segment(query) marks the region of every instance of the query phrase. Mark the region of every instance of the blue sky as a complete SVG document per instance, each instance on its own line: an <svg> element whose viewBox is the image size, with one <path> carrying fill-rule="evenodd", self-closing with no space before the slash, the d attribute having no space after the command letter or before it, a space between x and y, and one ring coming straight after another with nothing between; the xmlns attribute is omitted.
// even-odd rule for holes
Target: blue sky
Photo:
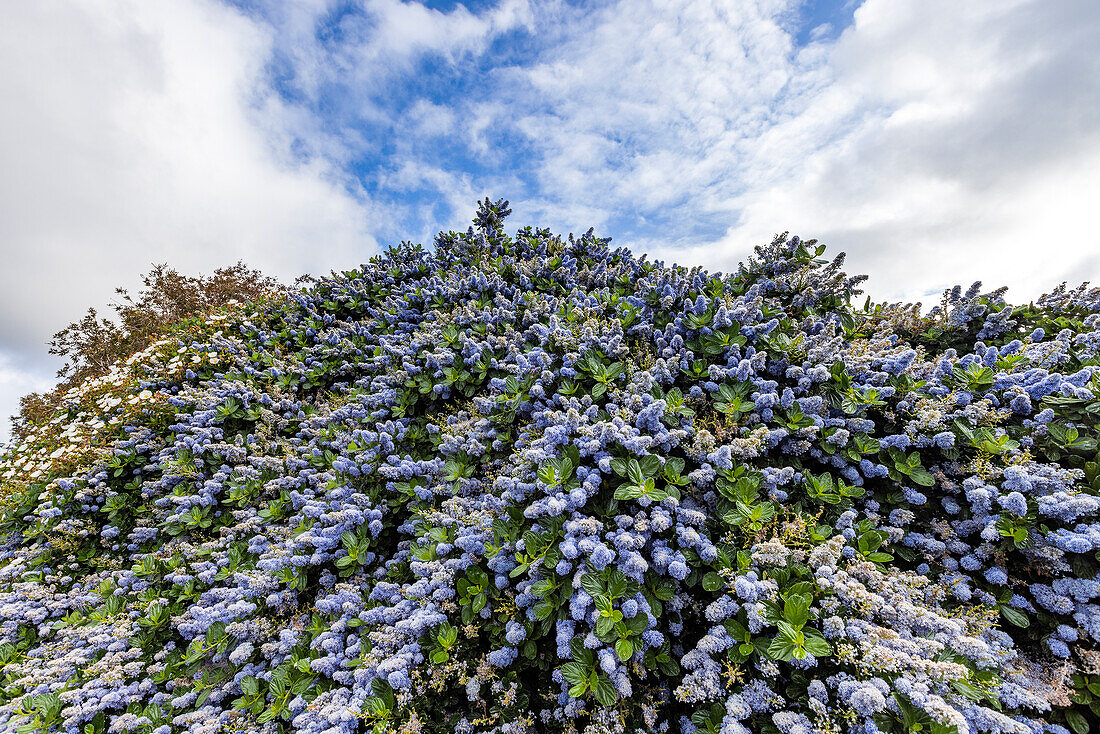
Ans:
<svg viewBox="0 0 1100 734"><path fill-rule="evenodd" d="M8 8L0 34L0 399L0 414L11 414L21 393L48 386L56 365L45 352L49 336L159 261L193 273L241 260L284 278L355 266L385 245L406 238L428 242L438 229L465 228L479 197L510 198L514 225L530 224L577 232L591 227L640 253L726 271L775 233L787 230L847 252L849 269L871 274L868 290L877 298L933 302L944 287L980 279L1025 301L1059 284L1100 278L1100 247L1091 216L1100 197L1100 58L1091 50L1100 32L1100 6L1092 0L883 0L821 2L801 0L659 0L426 2L391 0L301 0L291 3L207 0L41 0Z"/></svg>
<svg viewBox="0 0 1100 734"><path fill-rule="evenodd" d="M600 95L603 77L584 82L589 72L583 61L570 69L581 78L567 88L556 88L538 75L562 63L564 49L584 51L586 29L597 28L612 36L624 6L613 2L533 4L513 2L333 3L310 15L304 38L291 18L266 3L237 2L232 5L265 26L282 29L264 71L271 89L322 129L309 129L287 147L304 161L318 154L316 135L337 146L342 173L350 177L349 190L401 212L373 230L380 238L401 239L413 232L425 240L473 203L455 193L494 185L524 209L553 218L567 207L586 206L583 195L568 202L553 189L555 172L546 170L547 159L565 152L553 147L564 142L547 137L540 126L558 123L566 139L571 131L598 136L592 160L571 162L564 174L614 175L651 155L666 153L664 138L691 119L691 109L661 109L661 100L631 93L618 102L624 109L640 103L660 110L654 126L574 110L568 96L575 91ZM792 57L808 46L831 43L851 24L857 1L778 4L764 8L706 3L695 7L703 34L677 29L652 37L644 62L610 43L603 45L615 67L662 69L670 63L665 51L679 50L689 56L703 44L722 43L722 34L747 41L730 45L740 53L755 55L749 71L763 67L762 54ZM701 213L688 221L681 214L692 193L686 189L659 198L677 205L671 209L625 198L592 220L623 238L662 239L669 242L719 238L731 222L728 213ZM751 100L765 116L752 122L775 120L787 93L782 84L764 94L752 89ZM651 20L678 22L687 5L654 2L638 20L638 31ZM692 71L694 81L722 71L704 64ZM759 44L754 43L753 23L767 26ZM556 222L561 226L583 226L580 220ZM709 100L735 103L736 94ZM690 106L690 95L678 101Z"/></svg>

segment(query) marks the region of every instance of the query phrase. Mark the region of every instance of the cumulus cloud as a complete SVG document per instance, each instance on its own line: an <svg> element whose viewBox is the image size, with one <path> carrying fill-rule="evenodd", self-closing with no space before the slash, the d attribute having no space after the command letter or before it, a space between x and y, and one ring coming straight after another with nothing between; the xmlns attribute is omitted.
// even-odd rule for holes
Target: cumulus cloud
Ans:
<svg viewBox="0 0 1100 734"><path fill-rule="evenodd" d="M54 382L49 378L50 372L33 363L27 365L22 358L0 351L0 448L7 441L9 427L8 418L19 413L19 401L22 396L49 389Z"/></svg>
<svg viewBox="0 0 1100 734"><path fill-rule="evenodd" d="M152 262L167 261L181 270L199 270L240 259L284 277L357 261L371 252L370 205L342 171L320 158L301 158L279 144L286 134L277 100L265 100L263 68L271 40L266 28L218 4L201 2L46 2L20 3L6 13L0 59L5 72L0 78L0 181L0 236L6 265L0 278L1 307L7 316L0 327L0 340L7 345L40 347L42 336L77 316L85 305L106 301L115 285L131 281Z"/></svg>
<svg viewBox="0 0 1100 734"><path fill-rule="evenodd" d="M323 158L303 158L285 146L291 121L265 83L264 65L273 39L267 27L215 2L110 2L44 0L7 7L0 33L0 249L4 262L0 275L0 346L17 356L45 352L45 339L91 305L108 302L116 285L130 285L151 263L166 261L182 271L207 271L240 258L270 273L288 277L361 262L373 252L372 205L346 174ZM7 409L30 382L0 378L0 405Z"/></svg>
<svg viewBox="0 0 1100 734"><path fill-rule="evenodd" d="M531 10L525 0L503 0L488 12L481 15L474 14L461 4L446 12L430 8L419 3L407 3L400 0L366 0L362 4L363 13L344 25L341 31L357 36L343 45L349 52L345 58L349 67L359 72L364 79L369 72L378 70L377 63L382 60L391 71L407 70L419 53L430 53L443 56L453 61L460 55L484 51L489 41L502 32L530 22Z"/></svg>
<svg viewBox="0 0 1100 734"><path fill-rule="evenodd" d="M529 92L509 112L540 154L533 205L553 215L582 213L628 243L673 261L729 269L777 231L788 230L849 252L849 266L872 274L869 290L878 297L926 301L954 283L983 279L991 287L1007 284L1014 298L1029 299L1063 281L1100 277L1096 254L1100 246L1088 219L1100 189L1100 60L1091 49L1100 29L1100 6L1085 0L1017 0L994 3L959 3L948 0L867 0L855 11L854 22L837 38L797 46L792 25L800 3L765 0L754 3L621 3L590 13L575 25L581 29L530 67L510 71L509 80Z"/></svg>
<svg viewBox="0 0 1100 734"><path fill-rule="evenodd" d="M619 3L594 12L573 24L578 32L558 45L534 66L515 70L508 80L527 88L523 109L510 110L541 153L540 192L551 199L600 201L608 212L624 208L654 213L688 204L704 207L700 215L745 184L738 170L750 153L743 145L785 115L793 93L815 83L812 58L794 53L791 35L781 25L789 10L780 2L721 3L701 2L671 3Z"/></svg>
<svg viewBox="0 0 1100 734"><path fill-rule="evenodd" d="M742 220L699 258L729 263L740 248L779 229L793 229L849 251L853 264L873 273L872 289L882 296L915 300L955 283L984 279L987 286L1010 285L1010 296L1029 299L1065 280L1076 282L1100 276L1095 255L1100 241L1089 221L1100 191L1100 62L1089 48L1100 30L1098 6L1081 0L982 4L867 0L829 56L834 79L822 96L840 95L843 110L861 120L823 147L804 150L791 178L749 191L736 200Z"/></svg>
<svg viewBox="0 0 1100 734"><path fill-rule="evenodd" d="M983 278L989 288L1009 284L1012 299L1027 300L1059 282L1100 278L1100 245L1087 218L1100 194L1100 58L1090 50L1100 31L1100 6L1090 0L864 0L837 0L825 23L815 19L826 4L802 0L542 2L500 0L475 11L458 2L445 11L402 0L226 4L213 0L42 0L9 8L0 36L0 244L6 263L0 278L0 346L27 371L47 336L157 261L195 272L240 259L282 277L355 265L374 252L376 240L430 239L435 230L465 226L477 196L510 197L516 221L578 232L592 225L621 244L681 263L728 270L776 232L787 230L848 252L850 269L871 274L869 289L875 297L932 302L944 287Z"/></svg>

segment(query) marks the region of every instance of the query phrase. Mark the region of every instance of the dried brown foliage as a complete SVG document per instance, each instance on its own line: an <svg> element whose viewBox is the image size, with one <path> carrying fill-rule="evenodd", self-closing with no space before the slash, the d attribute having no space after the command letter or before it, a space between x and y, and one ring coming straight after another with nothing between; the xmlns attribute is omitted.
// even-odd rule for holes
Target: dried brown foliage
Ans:
<svg viewBox="0 0 1100 734"><path fill-rule="evenodd" d="M210 275L187 276L161 263L142 276L142 287L136 294L122 288L115 289L120 299L111 304L116 318L103 317L93 308L89 308L83 318L70 324L55 334L49 343L49 352L65 359L66 363L58 372L59 384L49 393L33 393L22 398L19 415L13 417L13 435L22 436L29 427L51 418L58 404L59 397L71 387L89 378L104 374L112 364L148 346L173 325L188 318L202 315L233 301L248 302L283 287L277 281L239 261L233 265L217 269Z"/></svg>

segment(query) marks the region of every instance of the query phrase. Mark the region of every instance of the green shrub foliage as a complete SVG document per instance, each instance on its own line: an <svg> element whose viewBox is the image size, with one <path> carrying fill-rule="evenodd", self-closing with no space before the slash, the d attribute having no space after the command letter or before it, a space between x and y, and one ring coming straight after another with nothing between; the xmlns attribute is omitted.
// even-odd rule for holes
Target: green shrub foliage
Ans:
<svg viewBox="0 0 1100 734"><path fill-rule="evenodd" d="M184 275L164 264L155 265L152 270L141 276L142 288L136 295L123 288L115 288L120 300L112 304L116 319L100 317L95 308L89 308L84 317L54 334L48 350L66 361L57 376L63 380L50 392L29 394L21 399L20 414L13 417L13 434L22 439L34 426L48 421L59 407L61 395L87 379L105 374L117 362L146 347L185 319L201 317L206 313L236 301L254 301L280 290L278 282L239 261L234 265L217 269L210 275L193 277Z"/></svg>
<svg viewBox="0 0 1100 734"><path fill-rule="evenodd" d="M322 279L299 293L225 307L204 318L188 320L110 369L71 386L52 418L34 426L0 458L3 506L0 518L0 729L24 732L114 733L587 732L1061 734L1089 732L1100 706L1100 467L1100 290L1060 288L1029 306L1010 307L1001 291L953 289L932 312L858 299L860 282L814 242L779 236L729 275L649 262L592 235L563 238L530 227L504 235L507 202L484 201L469 232L440 234L431 251L405 242L357 269Z"/></svg>

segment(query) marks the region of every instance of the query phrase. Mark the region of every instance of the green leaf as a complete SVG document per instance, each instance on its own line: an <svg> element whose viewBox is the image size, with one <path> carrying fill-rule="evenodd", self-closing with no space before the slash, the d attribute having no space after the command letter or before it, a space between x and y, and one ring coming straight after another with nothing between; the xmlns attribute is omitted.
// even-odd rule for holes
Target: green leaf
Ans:
<svg viewBox="0 0 1100 734"><path fill-rule="evenodd" d="M241 682L242 691L249 696L256 696L259 692L259 680L251 675L242 677Z"/></svg>
<svg viewBox="0 0 1100 734"><path fill-rule="evenodd" d="M661 469L661 461L656 455L648 455L641 458L638 463L642 472L645 477L651 477L656 475Z"/></svg>
<svg viewBox="0 0 1100 734"><path fill-rule="evenodd" d="M951 686L960 694L974 701L980 701L986 696L968 682L961 679L951 681Z"/></svg>
<svg viewBox="0 0 1100 734"><path fill-rule="evenodd" d="M615 650L621 661L626 662L632 657L634 651L632 643L629 639L619 639L615 645Z"/></svg>
<svg viewBox="0 0 1100 734"><path fill-rule="evenodd" d="M709 592L715 592L723 586L724 582L723 578L716 572L710 572L702 577L702 585L705 590Z"/></svg>
<svg viewBox="0 0 1100 734"><path fill-rule="evenodd" d="M533 595L540 597L545 596L555 588L553 580L543 579L532 585L530 590Z"/></svg>
<svg viewBox="0 0 1100 734"><path fill-rule="evenodd" d="M798 636L799 630L784 620L780 620L776 622L780 634L779 636L793 643Z"/></svg>
<svg viewBox="0 0 1100 734"><path fill-rule="evenodd" d="M1088 720L1080 713L1072 709L1066 709L1064 714L1067 722L1076 734L1088 734L1090 727Z"/></svg>
<svg viewBox="0 0 1100 734"><path fill-rule="evenodd" d="M1003 604L998 606L1000 612L1007 622L1017 627L1024 628L1028 627L1030 623L1029 618L1022 612L1009 606Z"/></svg>
<svg viewBox="0 0 1100 734"><path fill-rule="evenodd" d="M487 602L487 595L483 592L477 595L473 600L472 605L471 603L472 610L475 614L481 611L485 606Z"/></svg>
<svg viewBox="0 0 1100 734"><path fill-rule="evenodd" d="M768 657L775 660L785 661L789 661L794 658L797 647L793 642L785 639L781 636L776 636L769 645L766 651Z"/></svg>
<svg viewBox="0 0 1100 734"><path fill-rule="evenodd" d="M793 626L798 628L802 627L809 618L809 608L813 598L807 594L792 594L787 597L784 606L783 617Z"/></svg>
<svg viewBox="0 0 1100 734"><path fill-rule="evenodd" d="M451 647L457 640L457 629L450 624L445 622L440 627L437 637L438 642L445 647Z"/></svg>
<svg viewBox="0 0 1100 734"><path fill-rule="evenodd" d="M925 487L930 487L934 485L935 481L932 475L927 470L922 467L918 467L911 470L909 474L910 478L916 483Z"/></svg>
<svg viewBox="0 0 1100 734"><path fill-rule="evenodd" d="M387 712L386 702L381 697L373 696L364 701L363 709L365 713L376 718L383 717Z"/></svg>
<svg viewBox="0 0 1100 734"><path fill-rule="evenodd" d="M269 681L269 691L274 698L282 698L286 692L286 684L283 679L272 676L272 677Z"/></svg>
<svg viewBox="0 0 1100 734"><path fill-rule="evenodd" d="M580 662L572 661L562 666L561 670L563 675L567 682L574 685L579 684L583 684L587 679L587 672L584 666Z"/></svg>
<svg viewBox="0 0 1100 734"><path fill-rule="evenodd" d="M522 537L524 542L525 552L531 556L539 556L545 545L540 535L531 530L524 532Z"/></svg>
<svg viewBox="0 0 1100 734"><path fill-rule="evenodd" d="M804 648L810 654L816 657L822 657L830 655L833 652L831 646L825 638L815 630L807 628L804 632Z"/></svg>
<svg viewBox="0 0 1100 734"><path fill-rule="evenodd" d="M625 575L617 569L612 572L607 585L607 594L613 599L620 598L626 593L628 586L628 581Z"/></svg>
<svg viewBox="0 0 1100 734"><path fill-rule="evenodd" d="M883 539L878 531L871 530L862 534L859 539L859 547L862 552L871 552L875 551L882 545Z"/></svg>
<svg viewBox="0 0 1100 734"><path fill-rule="evenodd" d="M582 575L581 582L582 589L595 599L595 598L604 594L605 590L603 583L596 574L589 573Z"/></svg>
<svg viewBox="0 0 1100 734"><path fill-rule="evenodd" d="M608 676L601 673L598 678L594 693L598 702L605 707L613 706L618 698L618 694L613 684Z"/></svg>

